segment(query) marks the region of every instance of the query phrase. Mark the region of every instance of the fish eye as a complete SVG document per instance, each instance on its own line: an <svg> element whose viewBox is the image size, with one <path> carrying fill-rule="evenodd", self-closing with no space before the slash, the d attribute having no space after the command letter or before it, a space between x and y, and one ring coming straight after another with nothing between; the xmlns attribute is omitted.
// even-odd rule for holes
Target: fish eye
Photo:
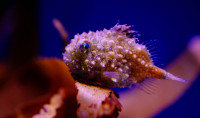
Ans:
<svg viewBox="0 0 200 118"><path fill-rule="evenodd" d="M90 48L89 47L89 44L87 43L86 43L82 46L86 49Z"/></svg>
<svg viewBox="0 0 200 118"><path fill-rule="evenodd" d="M80 45L80 50L84 52L88 50L89 48L89 43L88 42L84 42L84 43Z"/></svg>

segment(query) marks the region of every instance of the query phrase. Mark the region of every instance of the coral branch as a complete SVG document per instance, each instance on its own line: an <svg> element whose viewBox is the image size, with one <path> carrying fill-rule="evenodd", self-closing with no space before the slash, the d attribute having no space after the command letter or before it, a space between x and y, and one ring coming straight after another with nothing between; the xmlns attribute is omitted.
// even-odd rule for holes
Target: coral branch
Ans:
<svg viewBox="0 0 200 118"><path fill-rule="evenodd" d="M119 115L119 111L121 111L121 105L118 100L117 96L114 91L106 88L102 88L88 85L77 82L76 81L76 86L78 90L77 100L79 104L79 107L77 111L77 117L82 118L92 118L111 117L116 117Z"/></svg>

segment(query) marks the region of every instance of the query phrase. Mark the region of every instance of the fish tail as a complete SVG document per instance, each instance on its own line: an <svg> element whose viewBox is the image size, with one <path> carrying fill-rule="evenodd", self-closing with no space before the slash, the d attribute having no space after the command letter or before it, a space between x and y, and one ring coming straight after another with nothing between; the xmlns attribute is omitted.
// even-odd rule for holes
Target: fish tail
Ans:
<svg viewBox="0 0 200 118"><path fill-rule="evenodd" d="M169 80L173 80L185 83L187 83L187 80L176 76L170 73L165 71L164 74L163 80L164 79Z"/></svg>

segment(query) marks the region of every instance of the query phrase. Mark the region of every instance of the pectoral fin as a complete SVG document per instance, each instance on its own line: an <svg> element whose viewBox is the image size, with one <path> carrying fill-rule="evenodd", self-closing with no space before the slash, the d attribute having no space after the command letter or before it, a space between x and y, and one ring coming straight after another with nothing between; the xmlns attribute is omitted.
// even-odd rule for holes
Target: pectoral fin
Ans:
<svg viewBox="0 0 200 118"><path fill-rule="evenodd" d="M120 77L119 78L119 73L118 72L114 72L106 71L107 72L103 72L103 76L109 78L114 78L118 80Z"/></svg>

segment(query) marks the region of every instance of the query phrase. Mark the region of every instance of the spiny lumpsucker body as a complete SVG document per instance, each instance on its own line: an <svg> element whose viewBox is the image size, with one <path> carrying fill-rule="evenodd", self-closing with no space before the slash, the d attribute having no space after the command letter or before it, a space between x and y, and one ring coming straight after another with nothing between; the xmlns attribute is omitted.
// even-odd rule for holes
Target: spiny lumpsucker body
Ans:
<svg viewBox="0 0 200 118"><path fill-rule="evenodd" d="M65 52L63 54L63 60L70 68L73 76L77 81L89 84L106 87L125 87L141 82L148 77L153 77L159 79L168 79L180 81L185 83L185 80L177 77L155 66L152 61L151 56L145 45L139 44L137 42L137 34L134 30L130 30L131 26L123 25L116 24L114 27L109 30L105 29L103 31L99 31L93 32L91 31L87 33L77 34L65 48Z"/></svg>

